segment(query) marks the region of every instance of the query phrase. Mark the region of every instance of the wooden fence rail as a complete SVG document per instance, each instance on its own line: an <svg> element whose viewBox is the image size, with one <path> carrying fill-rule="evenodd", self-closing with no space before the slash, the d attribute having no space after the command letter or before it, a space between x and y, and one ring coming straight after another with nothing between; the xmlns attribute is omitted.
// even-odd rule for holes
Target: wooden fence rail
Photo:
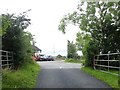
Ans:
<svg viewBox="0 0 120 90"><path fill-rule="evenodd" d="M10 68L9 69L13 67L14 66L13 61L13 53L8 51L0 50L0 54L1 62L1 67L2 69L6 68Z"/></svg>
<svg viewBox="0 0 120 90"><path fill-rule="evenodd" d="M109 73L112 74L119 76L120 76L120 53L111 53L109 54L102 54L94 56L94 60L93 63L94 69L97 69L103 72ZM110 71L114 69L118 71L118 73L116 73Z"/></svg>

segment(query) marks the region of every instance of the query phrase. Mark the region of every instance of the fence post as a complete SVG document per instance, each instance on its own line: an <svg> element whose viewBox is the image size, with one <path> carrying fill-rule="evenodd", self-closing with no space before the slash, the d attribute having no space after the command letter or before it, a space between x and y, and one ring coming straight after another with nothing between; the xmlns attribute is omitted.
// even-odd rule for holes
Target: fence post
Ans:
<svg viewBox="0 0 120 90"><path fill-rule="evenodd" d="M120 53L118 56L119 61L117 62L119 63L118 66L119 67L118 70L118 85L120 89Z"/></svg>
<svg viewBox="0 0 120 90"><path fill-rule="evenodd" d="M14 62L13 55L13 51L12 54L12 58L13 68L14 70Z"/></svg>
<svg viewBox="0 0 120 90"><path fill-rule="evenodd" d="M109 70L109 53L108 55L108 72Z"/></svg>
<svg viewBox="0 0 120 90"><path fill-rule="evenodd" d="M9 68L9 62L8 59L9 61L8 55L8 51L6 51L7 63L7 68Z"/></svg>
<svg viewBox="0 0 120 90"><path fill-rule="evenodd" d="M2 68L2 51L0 49L0 71Z"/></svg>
<svg viewBox="0 0 120 90"><path fill-rule="evenodd" d="M93 64L93 69L95 69L95 57L94 55Z"/></svg>
<svg viewBox="0 0 120 90"><path fill-rule="evenodd" d="M101 71L102 70L101 66L102 68L101 64L102 66L101 61L101 60L99 60L100 58L100 54L99 56L98 54L98 60L100 61L100 67L99 65Z"/></svg>

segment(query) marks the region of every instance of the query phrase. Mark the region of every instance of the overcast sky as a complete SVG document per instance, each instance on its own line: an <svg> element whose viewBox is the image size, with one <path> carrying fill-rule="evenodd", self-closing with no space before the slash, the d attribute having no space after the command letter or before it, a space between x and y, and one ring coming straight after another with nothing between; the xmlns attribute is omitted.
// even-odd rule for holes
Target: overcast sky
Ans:
<svg viewBox="0 0 120 90"><path fill-rule="evenodd" d="M71 13L77 9L77 4L78 4L80 0L2 0L1 3L2 3L0 6L1 13L7 13L5 12L12 13L17 13L17 14L25 11L29 9L31 9L31 10L28 14L29 18L31 19L31 23L32 23L27 29L27 31L31 32L31 33L36 36L34 37L37 43L35 45L42 49L42 53L49 55L59 55L57 54L66 55L67 53L67 40L74 41L75 41L76 37L76 33L80 30L79 29L78 27L71 24L66 28L67 31L65 35L61 33L58 29L58 26L60 21L65 14L70 13ZM8 8L8 12L7 10Z"/></svg>

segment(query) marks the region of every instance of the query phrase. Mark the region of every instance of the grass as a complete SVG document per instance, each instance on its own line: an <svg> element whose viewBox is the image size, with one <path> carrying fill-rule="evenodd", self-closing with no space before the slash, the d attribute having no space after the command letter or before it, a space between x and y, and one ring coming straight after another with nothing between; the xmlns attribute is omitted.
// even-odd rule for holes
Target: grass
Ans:
<svg viewBox="0 0 120 90"><path fill-rule="evenodd" d="M2 75L0 70L0 90L2 89Z"/></svg>
<svg viewBox="0 0 120 90"><path fill-rule="evenodd" d="M76 63L82 63L82 60L78 60L72 59L66 59L65 62Z"/></svg>
<svg viewBox="0 0 120 90"><path fill-rule="evenodd" d="M2 81L2 86L3 90L5 88L34 88L35 86L38 73L40 70L40 66L34 61L29 63L24 64L21 68L15 71L9 71L11 70L7 71L9 70L3 70Z"/></svg>
<svg viewBox="0 0 120 90"><path fill-rule="evenodd" d="M95 70L90 67L83 67L82 70L91 75L95 77L100 80L101 80L109 85L110 87L115 88L120 88L118 84L118 76L106 73L102 72L98 71L100 70Z"/></svg>

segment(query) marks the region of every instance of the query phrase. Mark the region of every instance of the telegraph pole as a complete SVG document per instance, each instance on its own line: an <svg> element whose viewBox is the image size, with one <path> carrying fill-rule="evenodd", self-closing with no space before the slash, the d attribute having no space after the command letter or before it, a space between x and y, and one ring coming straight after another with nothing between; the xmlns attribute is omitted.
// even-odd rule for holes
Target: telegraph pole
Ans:
<svg viewBox="0 0 120 90"><path fill-rule="evenodd" d="M55 46L53 44L53 54L55 57Z"/></svg>

